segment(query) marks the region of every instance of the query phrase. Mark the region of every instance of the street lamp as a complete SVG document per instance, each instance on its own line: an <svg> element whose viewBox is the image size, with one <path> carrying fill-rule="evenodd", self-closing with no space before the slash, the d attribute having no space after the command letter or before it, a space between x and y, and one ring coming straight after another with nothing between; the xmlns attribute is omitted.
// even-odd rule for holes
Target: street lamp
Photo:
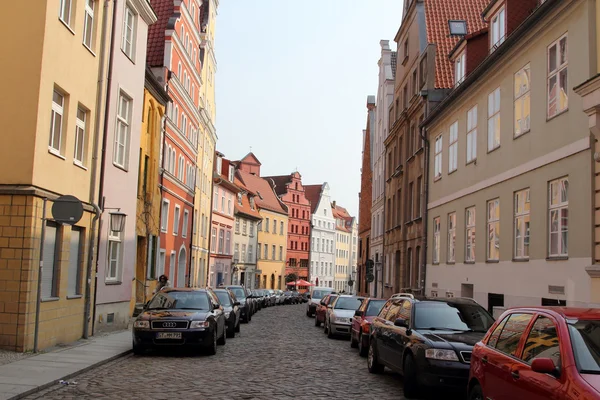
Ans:
<svg viewBox="0 0 600 400"><path fill-rule="evenodd" d="M125 220L127 215L119 211L115 211L117 212L112 212L108 215L110 215L110 230L114 232L120 233L124 230Z"/></svg>

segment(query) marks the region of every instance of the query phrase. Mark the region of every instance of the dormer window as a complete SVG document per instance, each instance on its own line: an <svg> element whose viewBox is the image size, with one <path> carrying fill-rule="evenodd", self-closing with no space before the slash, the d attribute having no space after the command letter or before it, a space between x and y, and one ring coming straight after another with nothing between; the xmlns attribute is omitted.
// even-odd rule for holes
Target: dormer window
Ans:
<svg viewBox="0 0 600 400"><path fill-rule="evenodd" d="M503 7L491 18L490 52L492 52L499 46L504 42L506 34L506 27L505 8Z"/></svg>
<svg viewBox="0 0 600 400"><path fill-rule="evenodd" d="M217 173L221 174L222 168L222 159L221 157L217 157L216 164L216 169Z"/></svg>
<svg viewBox="0 0 600 400"><path fill-rule="evenodd" d="M458 55L455 60L455 86L461 85L460 84L464 80L466 73L466 51L464 51Z"/></svg>
<svg viewBox="0 0 600 400"><path fill-rule="evenodd" d="M243 198L242 193L238 193L237 196L238 204L241 205L242 205L242 200Z"/></svg>
<svg viewBox="0 0 600 400"><path fill-rule="evenodd" d="M229 168L229 181L232 182L234 181L235 168L234 167L230 165Z"/></svg>
<svg viewBox="0 0 600 400"><path fill-rule="evenodd" d="M255 210L255 202L254 197L251 197L250 200L250 206L252 210Z"/></svg>

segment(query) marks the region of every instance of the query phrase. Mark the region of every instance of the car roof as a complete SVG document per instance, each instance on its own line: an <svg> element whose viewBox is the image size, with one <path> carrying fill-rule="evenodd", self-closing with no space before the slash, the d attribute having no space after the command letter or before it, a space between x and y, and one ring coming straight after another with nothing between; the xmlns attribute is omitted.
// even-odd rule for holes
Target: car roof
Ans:
<svg viewBox="0 0 600 400"><path fill-rule="evenodd" d="M343 294L337 295L340 297L345 297L345 298L349 297L363 299L366 297L354 295Z"/></svg>
<svg viewBox="0 0 600 400"><path fill-rule="evenodd" d="M535 307L512 307L505 311L515 312L515 310L537 312L549 312L565 319L577 319L582 320L591 319L596 320L600 319L600 308L567 307L555 306L539 306Z"/></svg>
<svg viewBox="0 0 600 400"><path fill-rule="evenodd" d="M180 288L174 287L176 288L170 287L172 288L163 288L162 291L165 292L178 292L176 291L183 292L206 292L206 288L188 288L184 287Z"/></svg>

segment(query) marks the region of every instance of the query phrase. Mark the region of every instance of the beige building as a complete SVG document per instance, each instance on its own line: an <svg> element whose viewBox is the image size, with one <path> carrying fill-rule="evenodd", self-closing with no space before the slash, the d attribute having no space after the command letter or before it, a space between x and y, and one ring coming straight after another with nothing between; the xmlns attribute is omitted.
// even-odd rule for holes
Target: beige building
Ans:
<svg viewBox="0 0 600 400"><path fill-rule="evenodd" d="M535 0L524 3L494 1L482 12L488 28L464 37L449 55L455 63L456 87L442 103L428 115L423 124L430 142L429 151L428 238L426 292L434 296L464 296L473 298L496 313L506 307L529 305L551 305L588 306L599 299L593 297L588 267L593 263L593 175L591 136L581 99L573 90L574 83L596 74L595 21L588 16L595 14L595 1L548 1L539 4Z"/></svg>

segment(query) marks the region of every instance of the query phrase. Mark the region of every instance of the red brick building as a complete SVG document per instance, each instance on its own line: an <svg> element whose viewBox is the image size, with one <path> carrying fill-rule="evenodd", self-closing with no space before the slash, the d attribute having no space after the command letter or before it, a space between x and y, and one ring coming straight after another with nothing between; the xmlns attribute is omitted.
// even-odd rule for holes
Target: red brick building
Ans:
<svg viewBox="0 0 600 400"><path fill-rule="evenodd" d="M280 199L288 208L289 213L288 234L287 255L285 275L294 273L301 279L308 280L309 276L309 256L311 205L305 194L305 189L302 183L302 178L300 173L297 171L289 175L279 176L263 177L269 182Z"/></svg>
<svg viewBox="0 0 600 400"><path fill-rule="evenodd" d="M375 109L376 101L375 96L368 96L367 101L367 110L368 108L366 128L363 132L363 145L362 156L361 179L361 191L359 194L359 215L358 230L359 238L357 267L356 290L359 295L368 295L368 291L366 279L366 269L365 265L370 256L369 252L371 227L372 189L372 171L371 148L371 132L375 127L376 118Z"/></svg>

